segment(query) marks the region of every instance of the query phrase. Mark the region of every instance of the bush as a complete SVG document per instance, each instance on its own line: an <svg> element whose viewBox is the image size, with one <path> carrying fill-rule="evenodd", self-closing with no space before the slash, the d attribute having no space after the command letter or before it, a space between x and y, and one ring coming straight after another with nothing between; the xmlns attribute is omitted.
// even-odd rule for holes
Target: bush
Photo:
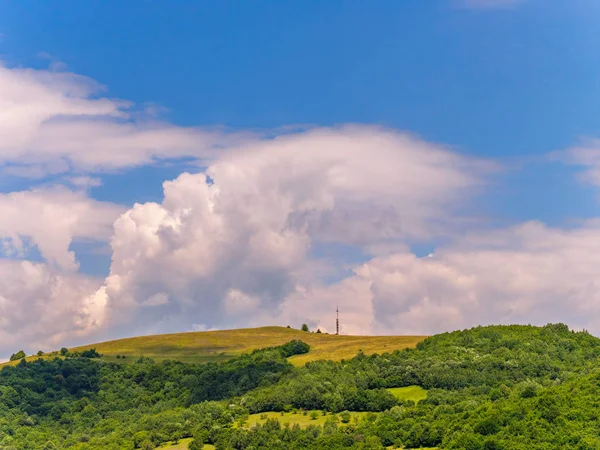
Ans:
<svg viewBox="0 0 600 450"><path fill-rule="evenodd" d="M101 355L97 352L95 348L93 348L91 349L85 350L81 352L80 356L86 358L99 358Z"/></svg>
<svg viewBox="0 0 600 450"><path fill-rule="evenodd" d="M474 431L482 435L489 435L497 433L500 429L500 425L496 419L492 418L487 418L477 423L474 428Z"/></svg>
<svg viewBox="0 0 600 450"><path fill-rule="evenodd" d="M204 448L204 444L202 439L195 438L195 439L190 442L189 447L188 445L189 450L201 450Z"/></svg>
<svg viewBox="0 0 600 450"><path fill-rule="evenodd" d="M21 350L16 353L12 354L10 357L10 361L13 361L21 359L26 357L25 351Z"/></svg>
<svg viewBox="0 0 600 450"><path fill-rule="evenodd" d="M305 354L309 352L310 348L310 345L299 340L294 340L285 344L280 347L285 357L289 357L295 355Z"/></svg>

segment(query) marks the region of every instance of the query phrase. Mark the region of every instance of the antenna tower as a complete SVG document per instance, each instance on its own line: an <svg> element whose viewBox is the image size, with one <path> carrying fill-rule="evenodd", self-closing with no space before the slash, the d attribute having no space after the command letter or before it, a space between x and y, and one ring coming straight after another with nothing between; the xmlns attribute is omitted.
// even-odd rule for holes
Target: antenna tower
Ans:
<svg viewBox="0 0 600 450"><path fill-rule="evenodd" d="M339 335L339 308L340 307L336 306L336 335Z"/></svg>

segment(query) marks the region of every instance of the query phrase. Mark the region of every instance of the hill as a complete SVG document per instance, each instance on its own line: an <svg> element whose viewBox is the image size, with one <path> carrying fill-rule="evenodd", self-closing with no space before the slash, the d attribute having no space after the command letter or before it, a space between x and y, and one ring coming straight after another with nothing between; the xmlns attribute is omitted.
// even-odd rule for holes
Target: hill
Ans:
<svg viewBox="0 0 600 450"><path fill-rule="evenodd" d="M170 359L188 363L221 362L251 350L282 345L294 339L299 339L309 344L312 348L308 354L292 356L289 360L295 365L303 365L307 362L322 359L328 359L337 361L354 357L361 349L365 354L386 353L415 346L426 336L352 336L305 332L288 327L267 327L198 332L192 332L145 336L122 339L87 345L70 349L75 352L95 348L102 356L103 360L114 362L132 362L143 356L160 361ZM35 360L38 356L31 356L26 360Z"/></svg>
<svg viewBox="0 0 600 450"><path fill-rule="evenodd" d="M237 450L269 450L430 448L482 450L600 450L600 405L600 340L584 331L574 332L562 323L543 326L488 326L430 336L413 347L373 357L360 354L343 362L321 360L295 368L286 357L303 354L307 346L298 342L244 353L215 364L195 364L139 358L128 364L110 364L72 354L64 359L38 360L0 369L0 448L16 450L48 449L99 450L178 448L193 450L210 447ZM309 339L340 339L304 333ZM301 332L273 329L280 334ZM245 330L260 336L265 331Z"/></svg>

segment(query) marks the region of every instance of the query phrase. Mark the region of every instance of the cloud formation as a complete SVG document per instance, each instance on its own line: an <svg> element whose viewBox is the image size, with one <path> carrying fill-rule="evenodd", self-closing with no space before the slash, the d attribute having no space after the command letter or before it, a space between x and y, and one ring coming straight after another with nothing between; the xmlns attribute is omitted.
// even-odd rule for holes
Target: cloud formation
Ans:
<svg viewBox="0 0 600 450"><path fill-rule="evenodd" d="M315 263L308 256L310 249L328 241L360 249L391 242L427 239L452 229L452 212L459 207L482 185L481 175L494 168L489 163L465 157L405 134L371 127L346 127L338 129L319 129L251 145L222 157L201 174L184 174L175 180L164 184L165 197L162 204L150 203L135 206L115 222L112 267L106 281L108 319L113 324L134 316L146 318L141 323L167 327L203 324L208 326L243 323L268 311L276 311L288 295L312 283L307 267Z"/></svg>
<svg viewBox="0 0 600 450"><path fill-rule="evenodd" d="M556 161L580 167L583 171L580 176L581 180L596 186L600 186L600 140L596 139L589 139L581 145L562 151L552 152L549 156L550 161Z"/></svg>
<svg viewBox="0 0 600 450"><path fill-rule="evenodd" d="M579 228L569 229L550 228L539 222L530 222L507 229L475 233L448 246L440 248L434 254L420 258L409 252L377 257L354 269L354 275L331 286L323 286L310 292L297 292L286 299L281 319L297 322L318 318L314 325L331 330L335 319L332 305L339 304L344 314L343 318L348 332L383 334L430 334L478 325L505 323L540 324L561 321L575 327L588 329L596 333L600 332L600 275L597 269L600 263L600 222L590 221Z"/></svg>
<svg viewBox="0 0 600 450"><path fill-rule="evenodd" d="M344 334L425 334L488 323L542 323L559 320L600 333L597 319L600 282L597 275L600 235L599 221L589 221L575 229L557 229L536 222L490 231L477 231L469 215L471 201L485 190L497 164L463 155L442 146L391 129L352 125L295 132L267 138L182 127L139 117L129 103L100 96L102 88L92 80L69 73L0 67L0 172L35 179L58 173L64 185L39 187L0 195L0 297L0 356L24 344L29 351L86 339L239 326L306 323L332 332L336 304L341 308ZM164 201L124 207L90 198L90 190L104 182L98 173L180 157L200 159L207 168L198 174L185 173L164 184ZM109 275L103 280L81 275L71 245L80 240L111 243L112 259ZM583 167L585 180L600 186L600 153L596 142L552 155L553 159ZM411 244L434 242L444 240L430 257L419 258L410 251ZM352 257L328 260L327 249L338 247ZM20 261L34 245L44 262Z"/></svg>
<svg viewBox="0 0 600 450"><path fill-rule="evenodd" d="M73 191L59 185L50 188L38 189L0 194L0 240L3 244L2 252L8 256L17 256L26 254L29 246L36 246L42 256L49 264L65 270L75 271L78 267L74 254L69 248L75 238L94 241L108 241L112 234L112 223L123 211L123 207L110 203L93 200L84 193Z"/></svg>
<svg viewBox="0 0 600 450"><path fill-rule="evenodd" d="M95 298L88 295L99 287L100 281L92 278L76 274L63 274L45 264L26 261L12 261L0 259L0 360L5 359L18 348L24 348L31 352L39 350L54 350L68 341L72 342L80 336L85 336L97 329L96 319L102 312L104 305L96 303Z"/></svg>
<svg viewBox="0 0 600 450"><path fill-rule="evenodd" d="M249 138L247 133L226 133L222 131L180 127L136 114L132 103L100 96L105 89L92 79L72 73L50 70L11 68L0 64L0 168L4 173L31 178L39 178L49 174L70 172L100 172L151 163L157 159L177 158L186 156L203 159L211 159L218 150Z"/></svg>

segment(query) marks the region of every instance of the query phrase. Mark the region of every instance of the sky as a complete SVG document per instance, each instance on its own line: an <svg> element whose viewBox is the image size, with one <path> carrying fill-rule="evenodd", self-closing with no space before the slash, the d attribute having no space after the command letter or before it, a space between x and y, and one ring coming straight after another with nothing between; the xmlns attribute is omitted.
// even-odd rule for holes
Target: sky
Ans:
<svg viewBox="0 0 600 450"><path fill-rule="evenodd" d="M22 347L27 353L135 335L279 324L334 330L337 304L344 334L430 334L486 324L562 322L600 334L600 58L600 4L587 0L497 0L232 2L80 1L49 2L26 0L0 3L0 360Z"/></svg>

